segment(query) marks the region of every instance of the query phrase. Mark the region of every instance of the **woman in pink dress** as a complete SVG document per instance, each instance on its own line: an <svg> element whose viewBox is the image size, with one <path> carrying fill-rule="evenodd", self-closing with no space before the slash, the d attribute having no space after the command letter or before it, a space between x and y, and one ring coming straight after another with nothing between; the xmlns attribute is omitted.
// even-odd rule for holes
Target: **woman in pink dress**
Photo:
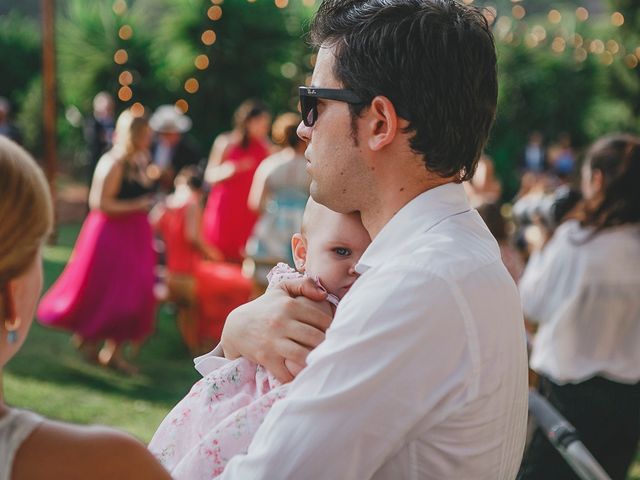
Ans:
<svg viewBox="0 0 640 480"><path fill-rule="evenodd" d="M211 156L205 176L206 181L213 185L205 208L203 220L203 233L206 240L222 252L226 261L241 262L244 256L244 247L257 219L257 215L248 208L247 201L254 174L262 160L270 154L268 136L271 118L265 106L256 101L245 101L238 109L234 117L235 130L226 136L228 143L221 155Z"/></svg>
<svg viewBox="0 0 640 480"><path fill-rule="evenodd" d="M120 116L116 125L114 145L98 162L89 195L90 212L83 225L70 260L64 271L42 299L36 316L43 325L74 331L78 344L87 358L133 374L136 369L122 357L122 346L127 341L139 343L150 334L154 325L155 303L153 294L155 255L152 245L152 231L146 215L152 203L152 182L146 175L151 135L147 120L125 111ZM107 340L98 356L97 350L100 342Z"/></svg>

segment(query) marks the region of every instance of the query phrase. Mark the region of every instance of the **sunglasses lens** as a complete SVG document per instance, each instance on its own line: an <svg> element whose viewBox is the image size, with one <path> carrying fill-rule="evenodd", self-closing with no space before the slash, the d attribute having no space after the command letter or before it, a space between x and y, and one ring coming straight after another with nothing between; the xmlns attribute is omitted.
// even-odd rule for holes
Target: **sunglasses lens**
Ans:
<svg viewBox="0 0 640 480"><path fill-rule="evenodd" d="M306 126L310 127L314 124L317 117L317 109L316 111L317 99L313 97L302 95L301 94L300 99L301 110L303 122Z"/></svg>

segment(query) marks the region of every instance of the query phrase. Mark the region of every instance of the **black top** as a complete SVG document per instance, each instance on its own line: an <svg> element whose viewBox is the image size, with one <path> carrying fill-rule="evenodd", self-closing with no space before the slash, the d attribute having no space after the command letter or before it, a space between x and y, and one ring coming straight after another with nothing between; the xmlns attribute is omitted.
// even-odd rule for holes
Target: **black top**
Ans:
<svg viewBox="0 0 640 480"><path fill-rule="evenodd" d="M118 199L125 200L134 199L154 192L154 185L146 186L143 184L130 173L130 168L125 168L120 189L117 196Z"/></svg>

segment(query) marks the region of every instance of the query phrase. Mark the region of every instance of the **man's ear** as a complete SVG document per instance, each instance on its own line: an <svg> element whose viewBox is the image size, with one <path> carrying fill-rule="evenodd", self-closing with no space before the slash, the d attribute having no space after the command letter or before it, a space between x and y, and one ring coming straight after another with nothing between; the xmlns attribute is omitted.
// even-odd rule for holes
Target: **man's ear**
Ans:
<svg viewBox="0 0 640 480"><path fill-rule="evenodd" d="M384 96L376 96L371 102L370 106L367 110L368 145L371 150L378 151L391 143L394 139L397 133L398 125L398 117L394 106L390 100Z"/></svg>
<svg viewBox="0 0 640 480"><path fill-rule="evenodd" d="M304 272L306 263L307 249L306 242L303 236L299 233L295 233L292 238L292 251L296 269L300 272Z"/></svg>

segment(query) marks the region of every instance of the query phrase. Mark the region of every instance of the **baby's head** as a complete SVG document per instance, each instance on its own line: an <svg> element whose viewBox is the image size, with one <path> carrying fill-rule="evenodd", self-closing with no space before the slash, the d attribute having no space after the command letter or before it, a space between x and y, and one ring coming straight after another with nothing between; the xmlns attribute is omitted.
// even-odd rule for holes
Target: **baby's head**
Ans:
<svg viewBox="0 0 640 480"><path fill-rule="evenodd" d="M294 235L292 239L292 249L297 270L306 273L309 277L319 279L328 292L342 298L354 282L358 275L355 271L355 266L371 241L370 237L363 225L359 213L341 214L333 211L309 198L304 214L301 232Z"/></svg>

